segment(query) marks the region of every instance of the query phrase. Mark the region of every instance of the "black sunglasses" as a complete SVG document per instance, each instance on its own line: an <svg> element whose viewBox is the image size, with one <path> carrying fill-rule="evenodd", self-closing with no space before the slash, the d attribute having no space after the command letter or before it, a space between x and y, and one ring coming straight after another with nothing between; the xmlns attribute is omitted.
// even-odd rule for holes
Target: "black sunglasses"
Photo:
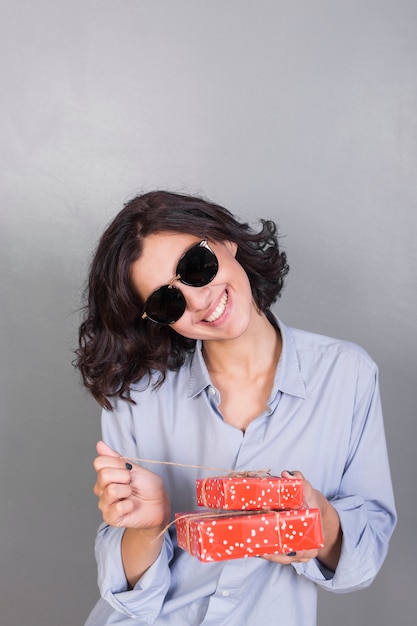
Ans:
<svg viewBox="0 0 417 626"><path fill-rule="evenodd" d="M154 291L147 299L143 307L142 318L147 318L153 322L160 324L167 325L174 323L184 314L186 307L186 301L180 290L175 287L173 283L178 280L185 285L196 287L203 287L212 281L218 272L218 261L216 256L209 246L206 238L190 248L180 259L176 269L176 275L170 282Z"/></svg>

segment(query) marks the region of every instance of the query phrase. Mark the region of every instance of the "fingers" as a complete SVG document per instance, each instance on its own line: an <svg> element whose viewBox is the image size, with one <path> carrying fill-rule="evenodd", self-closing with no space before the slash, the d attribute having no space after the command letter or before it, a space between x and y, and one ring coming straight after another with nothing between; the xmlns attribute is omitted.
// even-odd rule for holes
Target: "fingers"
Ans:
<svg viewBox="0 0 417 626"><path fill-rule="evenodd" d="M94 493L99 497L101 497L104 491L108 486L113 484L120 485L128 485L131 480L131 476L130 471L123 466L121 467L109 467L107 464L101 467L100 466L103 460L103 457L99 457L94 463L97 473L97 479L94 488Z"/></svg>
<svg viewBox="0 0 417 626"><path fill-rule="evenodd" d="M100 496L98 502L98 507L102 514L104 520L114 526L118 526L121 522L124 516L132 512L133 508L133 502L129 499L131 495L131 487L128 485L110 483L103 491Z"/></svg>
<svg viewBox="0 0 417 626"><path fill-rule="evenodd" d="M285 471L282 471L281 476L284 478L294 478L301 479L305 480L303 475L300 471L290 470L292 471L287 470L283 470Z"/></svg>
<svg viewBox="0 0 417 626"><path fill-rule="evenodd" d="M98 456L94 461L93 464L96 471L97 472L106 467L115 468L126 468L126 463L119 453L112 449L112 448L102 441L99 441L96 445Z"/></svg>
<svg viewBox="0 0 417 626"><path fill-rule="evenodd" d="M98 507L102 514L103 520L107 523L113 526L123 526L125 517L131 513L134 507L132 500L131 470L127 469L125 461L121 457L105 444L102 445L98 444L97 447L98 452L110 453L110 456L99 456L94 460L94 464L97 474L97 478L94 488L94 492L98 499Z"/></svg>
<svg viewBox="0 0 417 626"><path fill-rule="evenodd" d="M109 456L117 458L120 458L121 455L117 452L115 451L103 441L99 441L98 443L97 441L96 447L98 455L103 456Z"/></svg>
<svg viewBox="0 0 417 626"><path fill-rule="evenodd" d="M284 478L295 478L303 480L303 489L305 505L312 508L321 508L319 500L319 493L313 488L311 484L304 476L301 471L293 470L285 470L280 474Z"/></svg>
<svg viewBox="0 0 417 626"><path fill-rule="evenodd" d="M129 498L131 494L131 487L127 484L109 483L101 495L99 503L99 507L101 510L107 508L112 505L119 500Z"/></svg>
<svg viewBox="0 0 417 626"><path fill-rule="evenodd" d="M120 454L115 451L102 441L98 441L96 448L99 455L94 461L93 464L97 474L97 479L94 488L94 493L99 499L99 508L103 511L114 504L117 500L127 498L131 495L131 489L129 485L131 478L131 474Z"/></svg>
<svg viewBox="0 0 417 626"><path fill-rule="evenodd" d="M129 469L127 465L125 460L121 457L98 456L94 459L93 464L94 468L97 473L101 470L105 468L113 469L128 470Z"/></svg>
<svg viewBox="0 0 417 626"><path fill-rule="evenodd" d="M304 550L306 551L292 552L287 554L277 555L266 555L261 557L267 560L278 563L282 565L289 565L293 563L306 563L312 559L317 557L318 553L318 550Z"/></svg>
<svg viewBox="0 0 417 626"><path fill-rule="evenodd" d="M98 507L102 514L103 520L110 525L116 527L126 526L126 517L132 513L134 509L134 502L129 498L117 498L107 499L107 492L98 500Z"/></svg>

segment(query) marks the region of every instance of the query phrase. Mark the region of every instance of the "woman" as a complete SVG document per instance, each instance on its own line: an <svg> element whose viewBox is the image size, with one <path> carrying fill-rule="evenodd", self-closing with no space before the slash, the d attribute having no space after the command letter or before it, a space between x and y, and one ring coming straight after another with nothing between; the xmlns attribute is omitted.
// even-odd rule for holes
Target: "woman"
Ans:
<svg viewBox="0 0 417 626"><path fill-rule="evenodd" d="M95 491L104 520L97 533L96 548L101 596L86 625L130 624L133 617L138 624L265 626L304 626L316 624L317 585L336 591L348 591L369 586L383 563L396 519L379 397L377 368L368 355L354 344L285 327L269 310L280 294L288 267L285 253L280 251L274 223L264 220L258 233L223 208L199 198L159 191L136 197L123 208L101 237L90 271L86 317L80 329L78 364L87 387L103 407L103 440L97 444ZM178 548L173 527L165 530L175 512L196 510L195 479L213 474L212 467L238 470L270 468L273 475L303 477L306 505L321 508L325 546L318 550L204 564Z"/></svg>

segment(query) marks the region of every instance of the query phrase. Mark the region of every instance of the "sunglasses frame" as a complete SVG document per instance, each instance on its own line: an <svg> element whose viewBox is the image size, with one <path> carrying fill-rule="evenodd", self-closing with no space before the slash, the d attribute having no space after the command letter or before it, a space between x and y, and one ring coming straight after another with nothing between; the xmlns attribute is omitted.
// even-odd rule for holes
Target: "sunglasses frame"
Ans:
<svg viewBox="0 0 417 626"><path fill-rule="evenodd" d="M201 287L210 283L216 276L219 268L217 256L208 244L208 239L204 238L203 240L192 245L181 257L178 262L176 269L176 275L170 280L168 284L164 285L153 291L151 295L146 300L143 307L141 317L143 319L149 319L151 322L162 325L169 325L179 320L186 310L186 300L180 289L176 288L174 284L178 279L184 285L195 287ZM189 254L197 248L203 248L209 251L213 258L215 269L209 280L195 284L184 279L179 272L179 268L181 264L187 256ZM172 319L170 318L165 321L157 319L146 311L147 305L152 298L158 292L165 289L171 290L175 290L177 294L178 305L181 305L182 310L181 314Z"/></svg>

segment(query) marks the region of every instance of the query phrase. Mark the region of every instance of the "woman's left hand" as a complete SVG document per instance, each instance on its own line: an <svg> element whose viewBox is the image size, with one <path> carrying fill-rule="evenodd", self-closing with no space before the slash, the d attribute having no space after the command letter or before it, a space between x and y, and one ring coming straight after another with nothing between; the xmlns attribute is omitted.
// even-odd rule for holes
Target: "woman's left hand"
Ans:
<svg viewBox="0 0 417 626"><path fill-rule="evenodd" d="M319 549L300 551L293 553L277 555L263 556L264 559L286 565L296 562L307 562L317 557L330 571L335 571L340 556L342 537L339 516L334 508L321 492L313 488L311 484L305 478L301 472L297 471L289 472L284 470L281 477L288 478L298 478L303 480L304 497L307 507L312 508L318 508L321 512L324 540L324 547Z"/></svg>

